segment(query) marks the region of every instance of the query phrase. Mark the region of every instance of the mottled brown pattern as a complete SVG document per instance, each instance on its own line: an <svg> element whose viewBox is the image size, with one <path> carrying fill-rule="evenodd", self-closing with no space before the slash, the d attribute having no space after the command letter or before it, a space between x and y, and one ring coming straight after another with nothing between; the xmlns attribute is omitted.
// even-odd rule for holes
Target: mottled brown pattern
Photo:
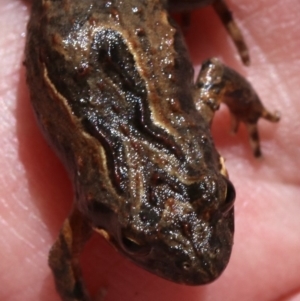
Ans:
<svg viewBox="0 0 300 301"><path fill-rule="evenodd" d="M260 116L276 122L279 118L265 110L249 83L234 71L214 59L205 61L195 84L193 80L193 69L180 31L169 16L168 9L187 8L212 4L227 27L236 29L232 18L228 18L228 8L222 0L211 1L113 0L109 1L99 0L34 0L29 23L26 48L27 80L31 94L32 103L41 129L51 145L63 160L73 182L75 195L74 210L63 226L59 237L50 252L49 263L52 268L58 290L63 300L90 300L82 282L78 258L82 246L94 229L115 245L118 250L140 266L162 277L175 282L191 285L208 283L217 278L227 265L232 248L234 227L233 216L234 189L228 178L224 162L216 150L210 134L210 125L214 113L222 102L226 103L235 117L236 125L240 120L248 125L254 153L259 155L259 144L256 123ZM248 55L242 37L229 30L244 60Z"/></svg>

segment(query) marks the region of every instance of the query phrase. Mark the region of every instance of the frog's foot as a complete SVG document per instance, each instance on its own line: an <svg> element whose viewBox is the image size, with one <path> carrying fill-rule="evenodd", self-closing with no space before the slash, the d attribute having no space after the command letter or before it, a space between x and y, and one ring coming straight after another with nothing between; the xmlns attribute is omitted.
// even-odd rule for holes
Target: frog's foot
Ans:
<svg viewBox="0 0 300 301"><path fill-rule="evenodd" d="M61 297L62 301L90 301L89 297L82 280L80 267L79 266L79 256L84 244L91 234L92 229L91 228L80 213L75 209L64 223L57 240L50 250L49 257L49 265L52 270L54 277L57 290Z"/></svg>
<svg viewBox="0 0 300 301"><path fill-rule="evenodd" d="M268 112L265 108L262 108L261 116L254 122L250 121L248 122L245 120L240 120L245 123L248 132L249 140L253 153L254 157L261 157L262 153L261 154L260 143L259 134L257 125L259 118L262 118L267 120L271 122L278 122L280 119L280 114L277 112L272 113ZM236 116L232 114L231 115L231 133L234 134L238 131L239 124L240 122Z"/></svg>
<svg viewBox="0 0 300 301"><path fill-rule="evenodd" d="M250 83L235 71L224 65L218 60L218 59L214 58L204 62L196 82L196 86L198 89L199 97L196 106L210 123L214 113L219 107L221 103L225 103L228 107L232 116L232 131L236 133L239 123L242 122L247 126L251 146L255 157L261 156L259 137L257 126L258 120L262 118L272 122L278 122L280 118L279 112L271 113L265 109L258 96L252 87Z"/></svg>

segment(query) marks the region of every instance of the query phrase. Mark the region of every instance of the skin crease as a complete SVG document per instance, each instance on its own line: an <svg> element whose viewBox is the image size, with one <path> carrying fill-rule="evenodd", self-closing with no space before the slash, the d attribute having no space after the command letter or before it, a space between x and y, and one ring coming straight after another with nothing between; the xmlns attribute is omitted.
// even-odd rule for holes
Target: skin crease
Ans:
<svg viewBox="0 0 300 301"><path fill-rule="evenodd" d="M299 32L300 4L298 0L274 1L227 0L236 18L241 27L251 53L251 67L242 67L236 52L212 9L207 8L192 15L192 23L186 36L196 68L204 58L218 56L226 63L245 75L253 84L269 111L279 110L283 116L279 124L273 124L263 121L259 124L264 158L260 160L253 159L243 125L236 136L229 135L230 121L226 108L221 110L214 119L213 132L218 149L225 158L230 177L236 188L235 242L230 263L221 277L213 284L201 287L186 287L167 282L140 269L115 252L103 239L95 235L84 250L82 264L88 288L97 300L101 300L101 294L106 292L106 301L124 300L138 301L187 300L191 301L226 300L295 301L300 299L300 217L300 174L298 170L300 163L299 114L300 52L300 39ZM72 205L72 189L64 169L44 140L37 127L30 105L22 64L26 25L29 12L29 3L18 0L0 0L0 102L0 246L0 300L12 301L27 300L59 301L47 263L47 253Z"/></svg>

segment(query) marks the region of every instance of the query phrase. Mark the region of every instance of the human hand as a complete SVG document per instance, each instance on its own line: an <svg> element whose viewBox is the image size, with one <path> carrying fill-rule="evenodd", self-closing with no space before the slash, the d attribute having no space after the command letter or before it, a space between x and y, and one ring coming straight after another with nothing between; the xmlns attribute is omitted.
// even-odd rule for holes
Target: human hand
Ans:
<svg viewBox="0 0 300 301"><path fill-rule="evenodd" d="M106 301L125 300L163 301L168 300L178 301L219 300L296 300L300 287L300 234L300 185L298 168L300 164L299 147L299 105L300 61L299 17L300 5L297 0L273 1L228 0L228 4L232 9L246 39L251 54L251 67L243 67L231 42L211 8L206 8L194 14L187 38L193 60L197 66L206 58L214 56L221 57L224 62L245 75L256 89L265 105L270 111L279 110L283 118L277 125L262 121L259 125L263 156L262 160L254 159L243 126L235 137L229 135L229 113L223 108L214 119L213 134L219 151L226 159L226 165L237 192L235 221L236 231L232 256L228 267L219 279L212 284L200 287L188 287L170 283L146 272L135 266L113 250L104 240L96 236L87 245L83 255L82 265L86 282L91 293L96 295L99 289L107 290ZM60 228L72 205L72 189L64 169L44 140L38 129L32 112L25 80L25 71L22 65L26 26L29 10L28 4L20 0L1 0L0 5L0 55L1 59L0 82L0 141L1 145L0 154L1 185L0 198L1 245L0 258L0 299L10 301L30 300L59 301L47 263L48 250L55 240Z"/></svg>

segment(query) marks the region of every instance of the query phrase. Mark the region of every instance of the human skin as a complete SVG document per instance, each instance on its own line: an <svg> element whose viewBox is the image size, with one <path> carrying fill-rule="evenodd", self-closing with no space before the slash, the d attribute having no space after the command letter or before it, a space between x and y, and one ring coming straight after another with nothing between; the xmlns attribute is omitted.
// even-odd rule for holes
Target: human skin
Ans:
<svg viewBox="0 0 300 301"><path fill-rule="evenodd" d="M235 242L230 263L220 278L210 285L195 287L188 287L174 284L161 279L137 267L120 255L96 234L84 249L82 261L83 272L88 288L98 301L106 293L105 301L169 301L195 301L222 300L239 301L300 300L300 171L300 141L299 137L300 119L297 112L300 108L300 27L297 22L300 18L300 2L296 0L257 0L227 0L242 30L250 50L252 64L245 68L239 60L237 53L221 24L211 8L206 8L193 14L186 37L196 70L206 57L218 56L228 65L245 75L254 86L269 111L281 111L281 120L277 125L262 120L259 125L263 155L262 160L253 158L248 142L246 130L242 124L237 136L230 135L230 118L226 108L222 108L216 115L213 125L213 133L218 150L226 159L226 165L237 192L235 207ZM47 263L47 254L72 206L72 188L64 168L42 137L34 118L25 81L25 70L22 64L27 22L30 10L29 3L19 0L0 0L0 165L0 300L13 301L59 301Z"/></svg>

